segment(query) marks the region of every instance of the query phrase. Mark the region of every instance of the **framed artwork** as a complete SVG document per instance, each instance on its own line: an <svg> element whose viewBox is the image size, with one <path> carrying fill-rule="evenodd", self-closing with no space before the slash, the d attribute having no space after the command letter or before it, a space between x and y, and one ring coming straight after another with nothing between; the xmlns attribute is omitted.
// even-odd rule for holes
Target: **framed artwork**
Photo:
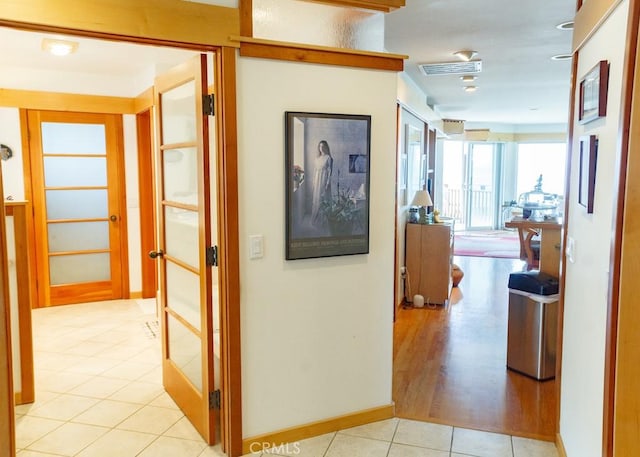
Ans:
<svg viewBox="0 0 640 457"><path fill-rule="evenodd" d="M606 116L608 80L609 66L607 61L603 60L590 70L584 78L580 81L579 106L579 123L586 123L602 117Z"/></svg>
<svg viewBox="0 0 640 457"><path fill-rule="evenodd" d="M586 208L587 213L593 213L594 205L594 199L596 172L597 150L598 141L596 135L580 136L579 159L579 174L578 203Z"/></svg>
<svg viewBox="0 0 640 457"><path fill-rule="evenodd" d="M330 114L286 111L285 116L285 151L286 225L285 258L289 260L369 253L369 212L371 115Z"/></svg>

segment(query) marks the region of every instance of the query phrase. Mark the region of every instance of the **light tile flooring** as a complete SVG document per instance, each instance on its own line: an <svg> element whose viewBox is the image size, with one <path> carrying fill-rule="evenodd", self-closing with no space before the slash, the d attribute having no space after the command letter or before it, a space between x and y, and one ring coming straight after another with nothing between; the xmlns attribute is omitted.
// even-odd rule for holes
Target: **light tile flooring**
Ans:
<svg viewBox="0 0 640 457"><path fill-rule="evenodd" d="M19 457L75 456L82 457L214 457L223 455L218 446L208 447L161 386L160 350L159 337L154 315L148 302L133 300L117 300L34 310L33 314L34 330L34 354L36 374L36 403L16 407L16 438ZM346 457L504 457L557 457L555 447L551 443L395 418L320 436L275 448L255 456Z"/></svg>

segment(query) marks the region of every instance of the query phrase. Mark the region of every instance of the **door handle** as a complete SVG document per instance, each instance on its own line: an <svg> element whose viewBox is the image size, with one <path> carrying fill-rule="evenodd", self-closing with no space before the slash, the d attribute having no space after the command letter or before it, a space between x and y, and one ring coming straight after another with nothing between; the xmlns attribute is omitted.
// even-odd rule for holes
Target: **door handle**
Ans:
<svg viewBox="0 0 640 457"><path fill-rule="evenodd" d="M149 255L150 258L155 259L159 257L163 257L164 253L162 250L157 250L159 251L150 251L148 255Z"/></svg>
<svg viewBox="0 0 640 457"><path fill-rule="evenodd" d="M116 215L112 215L111 214L110 219L112 222L116 222L118 218L117 217Z"/></svg>

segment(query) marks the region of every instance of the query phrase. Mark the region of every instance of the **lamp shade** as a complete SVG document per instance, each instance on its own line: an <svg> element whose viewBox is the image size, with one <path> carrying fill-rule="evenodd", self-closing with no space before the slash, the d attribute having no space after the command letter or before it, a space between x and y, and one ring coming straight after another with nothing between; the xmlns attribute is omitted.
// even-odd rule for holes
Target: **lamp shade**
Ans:
<svg viewBox="0 0 640 457"><path fill-rule="evenodd" d="M412 206L425 207L434 205L429 194L426 190L418 190L415 195L411 204Z"/></svg>

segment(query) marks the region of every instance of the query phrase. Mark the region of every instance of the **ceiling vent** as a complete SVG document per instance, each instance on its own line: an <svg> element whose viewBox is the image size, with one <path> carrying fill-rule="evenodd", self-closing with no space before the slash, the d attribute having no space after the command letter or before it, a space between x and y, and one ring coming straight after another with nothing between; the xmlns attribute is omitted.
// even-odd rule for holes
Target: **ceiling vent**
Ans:
<svg viewBox="0 0 640 457"><path fill-rule="evenodd" d="M435 63L419 64L419 67L423 74L427 76L436 75L447 75L470 74L476 74L482 71L482 60L473 60L475 61L463 62L455 62Z"/></svg>

